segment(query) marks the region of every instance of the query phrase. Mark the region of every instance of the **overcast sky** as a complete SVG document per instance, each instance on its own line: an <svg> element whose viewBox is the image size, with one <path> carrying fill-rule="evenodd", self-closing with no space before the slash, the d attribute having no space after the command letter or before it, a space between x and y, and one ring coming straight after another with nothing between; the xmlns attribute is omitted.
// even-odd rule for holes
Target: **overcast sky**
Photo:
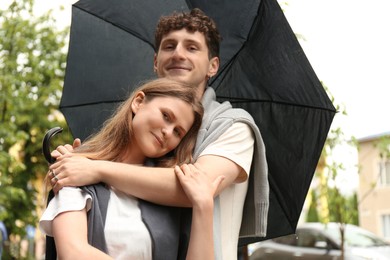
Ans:
<svg viewBox="0 0 390 260"><path fill-rule="evenodd" d="M335 98L337 104L344 104L349 116L336 115L335 125L340 125L345 132L358 138L390 131L390 121L387 116L390 109L389 95L390 91L389 75L390 65L390 18L388 14L390 10L390 1L386 0L291 0L285 9L285 13L294 31L304 36L307 41L300 41L312 65L318 76L330 90Z"/></svg>

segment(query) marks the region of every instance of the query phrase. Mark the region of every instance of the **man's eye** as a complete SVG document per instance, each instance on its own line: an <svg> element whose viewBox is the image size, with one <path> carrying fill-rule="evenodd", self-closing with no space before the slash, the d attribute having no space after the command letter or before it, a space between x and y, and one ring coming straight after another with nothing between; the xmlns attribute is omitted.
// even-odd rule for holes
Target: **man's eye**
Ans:
<svg viewBox="0 0 390 260"><path fill-rule="evenodd" d="M165 45L163 49L168 50L170 50L174 48L174 46L170 44L171 45Z"/></svg>

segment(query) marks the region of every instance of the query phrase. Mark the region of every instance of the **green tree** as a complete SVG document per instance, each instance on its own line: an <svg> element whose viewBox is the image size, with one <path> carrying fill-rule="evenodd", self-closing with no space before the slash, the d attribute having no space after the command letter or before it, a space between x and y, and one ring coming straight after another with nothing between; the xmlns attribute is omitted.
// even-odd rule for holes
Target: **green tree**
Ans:
<svg viewBox="0 0 390 260"><path fill-rule="evenodd" d="M46 131L55 126L66 128L65 122L57 110L62 91L66 55L65 50L69 28L59 31L54 25L54 19L50 12L40 17L33 17L33 0L15 0L8 9L0 10L0 220L4 221L10 234L24 236L26 225L36 225L37 219L36 209L37 201L36 197L37 191L33 184L34 180L43 177L47 170L47 166L42 155L41 144ZM65 132L58 137L58 141L70 143L70 135Z"/></svg>
<svg viewBox="0 0 390 260"><path fill-rule="evenodd" d="M317 207L318 207L317 202L317 198L318 200L315 190L311 190L311 203L310 203L306 218L306 221L309 222L319 222L320 219L319 218Z"/></svg>
<svg viewBox="0 0 390 260"><path fill-rule="evenodd" d="M385 161L389 159L390 159L390 135L386 135L381 137L374 143L374 147L378 149L380 158Z"/></svg>
<svg viewBox="0 0 390 260"><path fill-rule="evenodd" d="M320 160L315 174L315 178L319 179L316 189L312 191L314 200L311 201L318 206L318 201L325 198L326 200L326 210L323 210L319 217L319 222L328 222L328 221L358 224L357 219L357 208L356 193L351 196L347 196L343 194L338 186L336 185L338 174L345 169L344 163L337 160L336 156L334 155L335 149L339 146L348 146L357 147L357 140L353 137L351 138L346 136L340 127L335 127L330 130L323 148ZM335 116L347 115L345 108L340 105L336 105L336 109L339 113ZM328 92L329 95L333 103L335 103L333 96ZM326 86L323 87L327 90Z"/></svg>
<svg viewBox="0 0 390 260"><path fill-rule="evenodd" d="M349 145L357 148L357 143L355 138L347 138L340 127L330 130L321 155L320 162L324 162L319 169L317 169L315 177L320 181L317 182L319 187L312 191L312 192L316 194L311 196L318 199L312 200L312 204L310 204L311 213L313 216L313 211L321 205L318 205L317 200L324 204L320 214L318 214L318 221L323 223L334 222L338 222L340 227L341 247L342 254L340 259L344 259L344 237L346 224L353 224L358 225L358 204L356 192L351 196L348 196L342 193L339 186L335 185L339 173L345 170L344 163L333 159L335 158L333 153L338 146L343 145ZM336 110L343 115L346 115L346 111L344 107L336 104ZM333 103L334 103L334 97L329 94Z"/></svg>

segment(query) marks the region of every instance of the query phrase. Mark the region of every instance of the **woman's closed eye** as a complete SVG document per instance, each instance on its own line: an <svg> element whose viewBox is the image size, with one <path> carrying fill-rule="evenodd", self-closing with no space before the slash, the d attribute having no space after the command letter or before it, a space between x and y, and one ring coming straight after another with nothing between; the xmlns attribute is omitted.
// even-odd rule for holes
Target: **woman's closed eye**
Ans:
<svg viewBox="0 0 390 260"><path fill-rule="evenodd" d="M171 124L175 123L176 119L176 117L172 114L168 112L164 111L162 111L162 115L164 119L167 123ZM173 131L175 136L180 137L178 138L183 138L186 133L186 131L179 126L175 127L174 127Z"/></svg>
<svg viewBox="0 0 390 260"><path fill-rule="evenodd" d="M184 135L182 131L178 128L174 128L174 133L177 137L182 138Z"/></svg>
<svg viewBox="0 0 390 260"><path fill-rule="evenodd" d="M165 112L162 112L163 117L165 121L170 122L171 122L171 115L170 117L169 113Z"/></svg>

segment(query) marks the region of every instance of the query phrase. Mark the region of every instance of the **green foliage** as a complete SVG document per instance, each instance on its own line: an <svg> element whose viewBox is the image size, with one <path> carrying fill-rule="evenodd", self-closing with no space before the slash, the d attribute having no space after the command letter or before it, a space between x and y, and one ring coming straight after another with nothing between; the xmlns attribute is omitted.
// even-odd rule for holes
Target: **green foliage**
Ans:
<svg viewBox="0 0 390 260"><path fill-rule="evenodd" d="M27 224L35 226L37 221L36 206L36 190L32 182L39 177L44 176L47 170L47 165L42 155L41 144L46 131L55 126L66 128L65 123L57 109L62 91L66 55L64 51L69 30L59 31L55 28L53 19L50 13L40 17L34 17L32 13L33 0L16 0L5 10L0 10L0 220L4 221L10 234L24 235ZM69 143L71 134L64 134L57 138Z"/></svg>
<svg viewBox="0 0 390 260"><path fill-rule="evenodd" d="M385 135L381 137L374 143L374 147L375 147L378 149L380 158L386 160L390 159L390 135Z"/></svg>
<svg viewBox="0 0 390 260"><path fill-rule="evenodd" d="M336 222L344 224L350 223L349 224L359 225L358 220L357 201L357 197L356 193L352 196L346 196L341 194L339 189L333 188L328 190L329 198L329 222Z"/></svg>
<svg viewBox="0 0 390 260"><path fill-rule="evenodd" d="M318 213L317 206L318 208L317 201L318 197L316 194L315 190L312 190L311 193L311 201L307 215L306 220L308 222L320 222L320 219Z"/></svg>
<svg viewBox="0 0 390 260"><path fill-rule="evenodd" d="M347 196L342 193L339 187L336 185L333 187L326 187L329 209L329 221L338 222L342 224L346 224L348 223L358 225L358 205L356 192L351 196ZM332 153L336 146L341 145L347 145L356 146L356 140L353 138L349 140L346 137L341 128L336 128L331 130L327 140L325 144L324 149L323 155L327 157L332 157ZM327 183L335 183L338 175L340 172L346 170L342 162L338 162L334 160L328 160L326 165L327 175Z"/></svg>
<svg viewBox="0 0 390 260"><path fill-rule="evenodd" d="M347 196L342 193L337 185L329 187L330 183L335 183L338 175L340 172L345 170L344 163L333 159L334 157L333 153L337 146L346 145L357 147L357 142L354 137L348 138L340 127L332 128L329 133L322 152L323 161L325 162L326 181L325 182L326 187L320 187L326 193L327 201L328 201L329 215L327 218L329 221L338 222L342 224L348 223L358 225L358 215L357 196L355 192L352 196ZM338 104L336 107L337 111L343 115L347 115L345 107ZM328 94L334 104L334 97L328 92ZM327 90L326 86L323 87Z"/></svg>
<svg viewBox="0 0 390 260"><path fill-rule="evenodd" d="M337 146L342 145L346 145L357 146L357 142L355 138L348 139L340 127L336 128L332 128L329 133L323 149L320 160L323 164L320 169L316 174L316 176L319 180L319 186L313 192L313 198L318 197L325 198L327 211L322 211L327 213L318 217L319 222L336 222L340 224L341 246L341 255L340 259L344 259L344 228L347 223L358 225L358 204L356 192L351 196L347 196L341 192L340 188L336 185L335 185L338 174L345 169L343 162L334 161L334 152ZM336 105L337 112L346 115L346 109L340 105ZM310 207L313 210L317 209L317 200L312 200ZM328 92L328 94L334 104L334 97ZM327 90L326 86L323 87Z"/></svg>

